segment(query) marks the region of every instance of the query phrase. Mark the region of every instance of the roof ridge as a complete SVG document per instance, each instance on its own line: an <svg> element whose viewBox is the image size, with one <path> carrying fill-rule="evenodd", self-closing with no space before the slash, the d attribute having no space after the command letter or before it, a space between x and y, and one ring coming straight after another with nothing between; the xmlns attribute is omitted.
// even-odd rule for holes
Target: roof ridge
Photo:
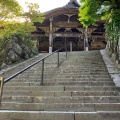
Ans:
<svg viewBox="0 0 120 120"><path fill-rule="evenodd" d="M77 0L70 0L67 4L61 7L55 8L51 10L45 12L45 14L47 14L52 12L56 10L65 9L77 9L81 6L80 5ZM75 4L74 5L74 3L75 3Z"/></svg>
<svg viewBox="0 0 120 120"><path fill-rule="evenodd" d="M64 6L62 7L71 8L76 8L80 7L80 5L77 0L71 0ZM74 3L75 3L75 4L74 5Z"/></svg>

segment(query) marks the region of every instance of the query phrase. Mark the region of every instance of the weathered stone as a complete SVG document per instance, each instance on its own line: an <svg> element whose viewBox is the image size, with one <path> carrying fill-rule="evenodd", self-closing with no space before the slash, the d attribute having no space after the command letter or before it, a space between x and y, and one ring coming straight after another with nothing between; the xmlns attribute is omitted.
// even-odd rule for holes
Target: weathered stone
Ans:
<svg viewBox="0 0 120 120"><path fill-rule="evenodd" d="M1 68L3 68L7 65L5 63L2 63Z"/></svg>
<svg viewBox="0 0 120 120"><path fill-rule="evenodd" d="M18 44L14 42L13 43L13 49L17 55L18 54L20 56L21 56L23 51L22 50L22 49L19 44Z"/></svg>
<svg viewBox="0 0 120 120"><path fill-rule="evenodd" d="M20 39L17 35L13 35L12 38L12 40L9 40L12 42L8 42L7 46L6 44L5 53L4 51L5 55L2 62L4 61L5 64L12 64L16 62L20 62L21 60L28 59L31 57L33 57L35 54L35 52L34 52Z"/></svg>
<svg viewBox="0 0 120 120"><path fill-rule="evenodd" d="M112 61L116 61L116 56L114 52L111 57Z"/></svg>
<svg viewBox="0 0 120 120"><path fill-rule="evenodd" d="M8 57L13 63L19 60L19 56L11 49L8 53L8 55L7 53Z"/></svg>

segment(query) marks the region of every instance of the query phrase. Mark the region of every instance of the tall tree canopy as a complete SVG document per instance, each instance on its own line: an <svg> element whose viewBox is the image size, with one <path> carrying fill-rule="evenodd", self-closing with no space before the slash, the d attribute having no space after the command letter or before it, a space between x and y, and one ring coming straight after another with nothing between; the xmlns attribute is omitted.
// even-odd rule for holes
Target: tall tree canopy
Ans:
<svg viewBox="0 0 120 120"><path fill-rule="evenodd" d="M36 29L34 25L33 26L33 22L42 22L44 19L44 14L42 13L40 13L39 9L39 5L37 4L27 3L27 5L29 9L29 11L25 13L26 12L23 12L21 7L16 0L0 0L0 54L3 53L5 47L7 42L9 42L11 35L16 34L20 34L21 38L26 44L32 42L29 36L30 36L31 31L34 31ZM24 20L22 23L21 19L25 19ZM19 16L19 21L18 19Z"/></svg>
<svg viewBox="0 0 120 120"><path fill-rule="evenodd" d="M0 0L0 9L1 7L0 14L0 38L7 36L7 37L17 32L23 31L27 33L29 33L33 30L35 30L35 27L33 26L33 22L43 22L44 18L44 14L42 13L40 13L39 9L39 5L35 3L26 3L26 5L27 5L29 9L28 12L23 12L21 7L18 3L17 1L13 0ZM21 20L21 19L25 21L23 23ZM18 19L19 16L19 21Z"/></svg>
<svg viewBox="0 0 120 120"><path fill-rule="evenodd" d="M13 33L13 28L15 27L11 28L12 26L10 25L14 23L12 21L10 24L10 20L21 14L22 10L22 9L18 2L14 0L0 0L0 38L4 37L4 36L10 32L10 28Z"/></svg>
<svg viewBox="0 0 120 120"><path fill-rule="evenodd" d="M120 32L120 0L80 0L81 6L79 9L79 21L84 25L82 26L87 27L91 25L95 25L96 21L100 20L104 20L106 21L105 25L106 31L106 35L107 39L114 39L115 42L118 42L118 35Z"/></svg>
<svg viewBox="0 0 120 120"><path fill-rule="evenodd" d="M20 14L21 10L22 10L21 7L17 1L13 0L0 0L0 20L6 20L4 19L14 17L19 14Z"/></svg>

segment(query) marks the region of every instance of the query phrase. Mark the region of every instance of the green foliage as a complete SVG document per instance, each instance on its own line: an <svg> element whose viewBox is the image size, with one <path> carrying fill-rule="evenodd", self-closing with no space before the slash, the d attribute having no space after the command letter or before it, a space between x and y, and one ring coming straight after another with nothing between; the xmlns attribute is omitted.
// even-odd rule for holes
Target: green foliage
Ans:
<svg viewBox="0 0 120 120"><path fill-rule="evenodd" d="M19 5L17 1L13 0L0 0L0 20L3 20L12 18L20 14L22 9L20 5Z"/></svg>
<svg viewBox="0 0 120 120"><path fill-rule="evenodd" d="M22 14L21 9L21 8L18 3L13 0L0 0L0 5L1 9L5 7L4 13L2 9L2 12L0 12L1 16L0 23L0 51L2 52L6 44L4 44L10 40L8 38L12 36L10 35L16 34L20 35L22 40L30 47L32 48L33 47L33 43L31 39L25 36L30 36L30 34L31 32L36 30L35 26L33 26L33 22L43 22L44 18L44 14L40 13L39 9L39 5L37 4L27 3L28 7L29 7L29 11L25 13ZM10 20L10 18L13 18L18 15L23 19L24 19L24 22L19 21L15 20ZM17 17L16 18L17 20Z"/></svg>
<svg viewBox="0 0 120 120"><path fill-rule="evenodd" d="M106 31L106 38L109 40L114 40L115 43L118 43L120 32L120 10L118 10L114 11L112 14L111 12L110 18L108 22L107 21L105 25Z"/></svg>
<svg viewBox="0 0 120 120"><path fill-rule="evenodd" d="M35 45L33 40L29 38L25 39L23 41L29 48L33 49Z"/></svg>
<svg viewBox="0 0 120 120"><path fill-rule="evenodd" d="M29 21L33 23L35 22L39 22L42 23L43 22L45 18L44 19L44 14L42 13L40 13L39 9L39 5L35 3L26 3L29 9L29 11L25 13L24 12L24 16L25 16L27 21Z"/></svg>
<svg viewBox="0 0 120 120"><path fill-rule="evenodd" d="M106 30L106 39L109 40L114 40L115 43L118 43L118 35L120 35L120 0L80 0L81 3L81 7L79 9L79 21L84 25L82 26L87 27L91 25L95 25L96 21L101 20L106 20L105 26Z"/></svg>
<svg viewBox="0 0 120 120"><path fill-rule="evenodd" d="M18 3L17 1L13 0L0 0L0 52L4 50L3 49L5 45L8 40L7 38L13 34L14 32L15 34L16 29L15 31L16 26L15 28L16 24L15 23L10 21L11 19L16 17L16 16L20 15L21 11L22 11L21 7ZM3 39L4 38L6 39Z"/></svg>
<svg viewBox="0 0 120 120"><path fill-rule="evenodd" d="M35 44L33 40L29 37L27 36L29 36L31 32L36 30L35 26L33 26L34 21L35 22L39 22L42 23L43 22L45 18L44 19L44 14L42 13L40 13L39 9L39 5L35 3L26 3L29 9L29 11L24 13L23 16L24 16L26 20L23 24L24 25L19 25L22 27L15 33L20 34L20 36L23 41L28 47L33 48L34 48Z"/></svg>
<svg viewBox="0 0 120 120"><path fill-rule="evenodd" d="M95 23L97 22L95 21L99 19L99 14L96 13L99 12L101 6L100 5L100 1L92 0L81 0L79 1L83 4L82 5L79 9L79 20L83 25L85 27L92 25L97 25Z"/></svg>

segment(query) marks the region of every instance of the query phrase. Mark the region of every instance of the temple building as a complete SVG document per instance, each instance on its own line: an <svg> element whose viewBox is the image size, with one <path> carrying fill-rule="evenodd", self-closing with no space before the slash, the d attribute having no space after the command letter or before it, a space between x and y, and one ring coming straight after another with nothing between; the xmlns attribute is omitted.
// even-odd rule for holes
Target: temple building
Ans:
<svg viewBox="0 0 120 120"><path fill-rule="evenodd" d="M35 34L37 37L38 42L37 45L39 52L45 51L50 53L62 47L66 44L70 43L70 46L72 47L68 47L68 50L73 51L81 51L85 50L86 45L88 44L88 49L91 50L98 50L103 49L106 47L106 43L104 35L105 30L104 27L104 21L99 21L97 22L97 26L91 26L89 27L87 32L88 36L88 42L87 44L84 38L85 34L85 30L82 25L78 20L78 15L80 4L76 1L78 0L70 0L65 6L51 10L47 12L45 12L45 19L43 23L41 23L37 22L33 24L36 26L36 31L32 33Z"/></svg>

